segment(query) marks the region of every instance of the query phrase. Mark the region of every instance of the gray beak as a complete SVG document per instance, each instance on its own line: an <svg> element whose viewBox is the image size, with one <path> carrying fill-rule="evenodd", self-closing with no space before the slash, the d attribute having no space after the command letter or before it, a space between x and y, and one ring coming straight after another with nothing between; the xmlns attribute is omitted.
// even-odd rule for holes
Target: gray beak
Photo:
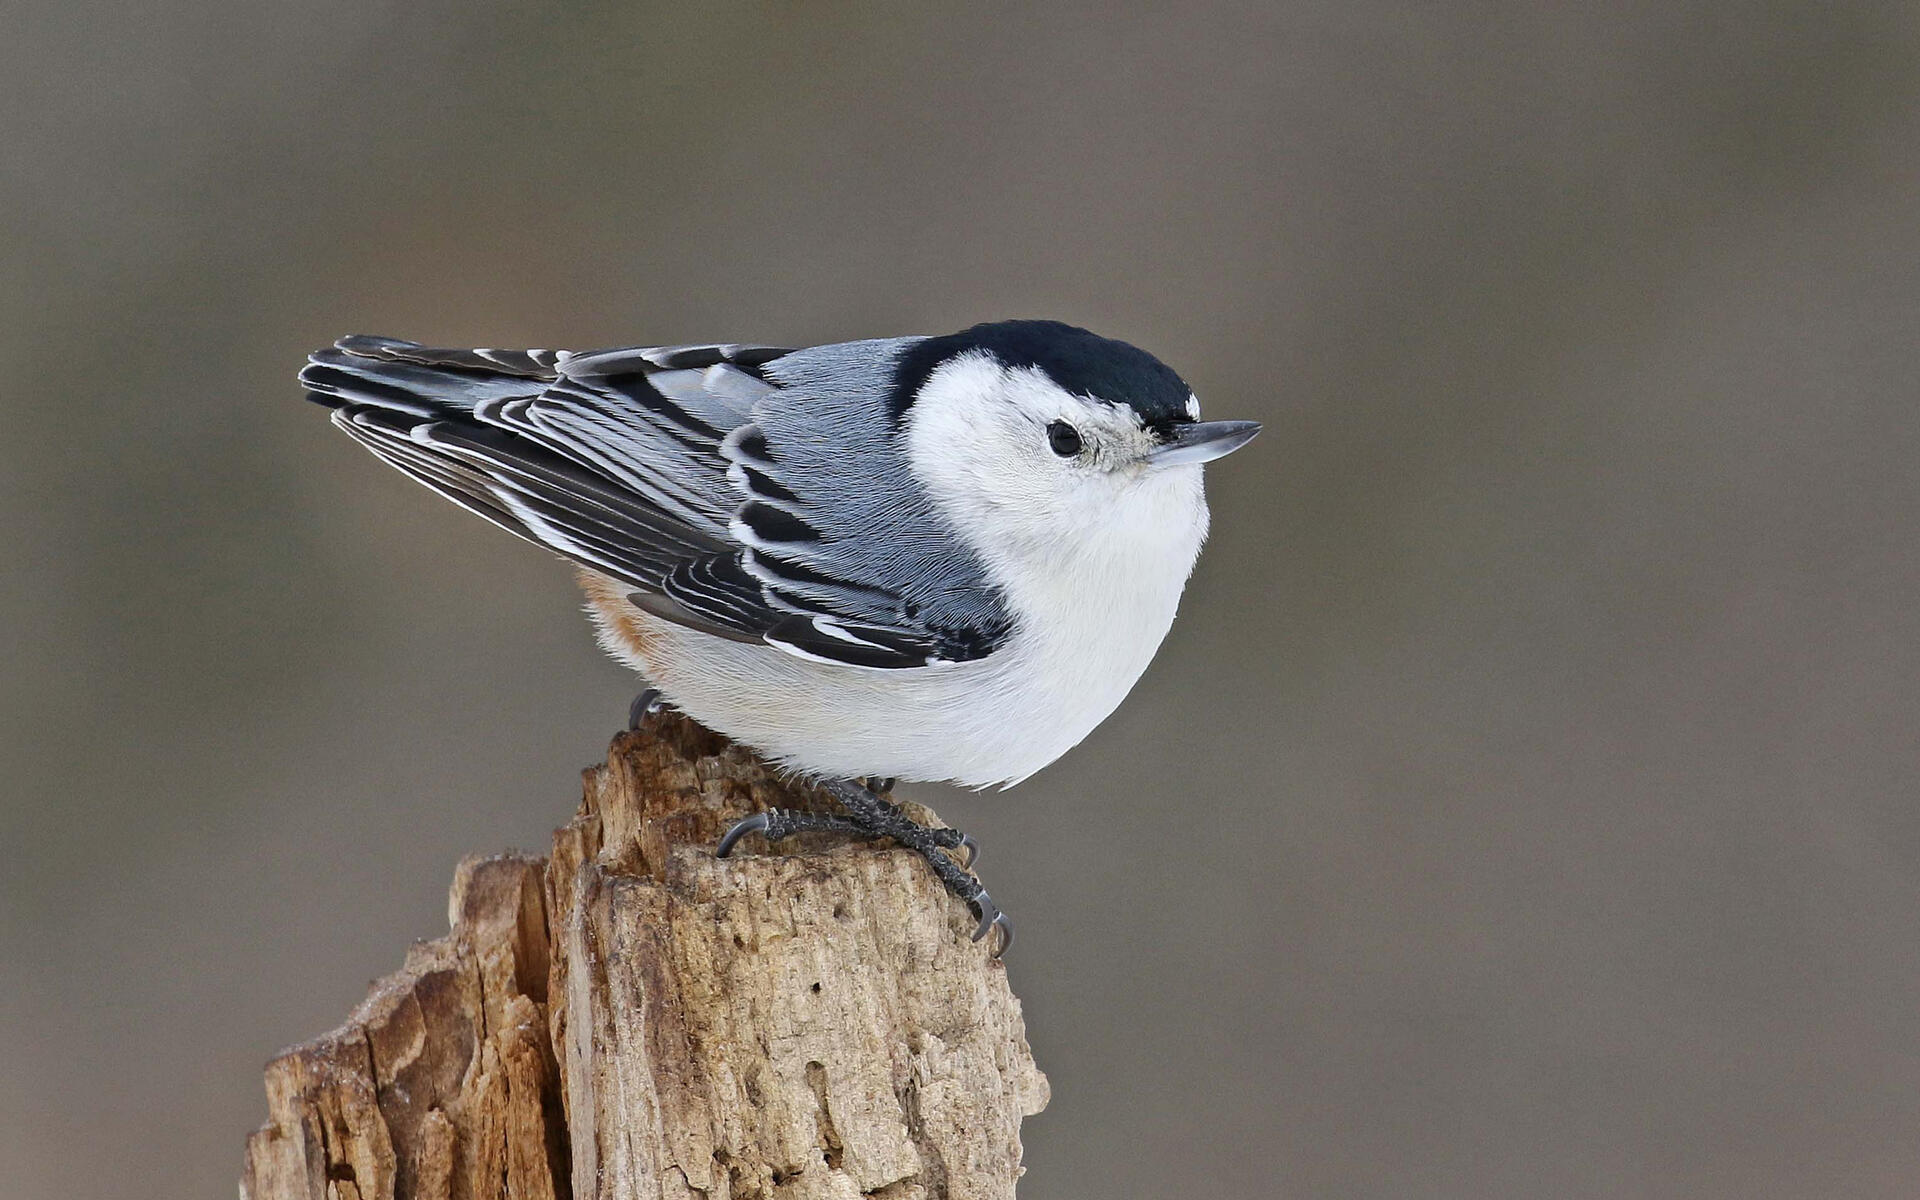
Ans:
<svg viewBox="0 0 1920 1200"><path fill-rule="evenodd" d="M1259 422L1244 420L1227 420L1196 423L1176 426L1170 439L1163 445L1148 454L1146 461L1154 467L1182 463L1202 463L1222 457L1247 444L1263 428Z"/></svg>

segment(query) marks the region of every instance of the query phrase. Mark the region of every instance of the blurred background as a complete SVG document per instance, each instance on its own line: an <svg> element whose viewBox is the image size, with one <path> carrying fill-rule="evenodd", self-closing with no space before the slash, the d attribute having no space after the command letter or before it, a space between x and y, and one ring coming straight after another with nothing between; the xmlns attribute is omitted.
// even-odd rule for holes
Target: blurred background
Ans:
<svg viewBox="0 0 1920 1200"><path fill-rule="evenodd" d="M455 345L587 346L732 339L793 343L956 329L984 318L1055 316L1148 346L1193 382L1211 415L1265 420L1265 437L1209 472L1216 527L1169 642L1129 703L1074 754L1011 794L913 791L986 845L983 871L1021 929L1010 969L1055 1100L1027 1129L1027 1196L1912 1196L1920 1146L1920 9L1905 4L1281 4L1082 8L27 1L10 7L0 45L0 304L0 1195L30 1199L230 1195L272 1053L333 1026L414 939L444 931L444 891L461 854L544 845L623 717L635 682L594 649L567 570L381 466L300 401L292 376L308 350L354 330Z"/></svg>

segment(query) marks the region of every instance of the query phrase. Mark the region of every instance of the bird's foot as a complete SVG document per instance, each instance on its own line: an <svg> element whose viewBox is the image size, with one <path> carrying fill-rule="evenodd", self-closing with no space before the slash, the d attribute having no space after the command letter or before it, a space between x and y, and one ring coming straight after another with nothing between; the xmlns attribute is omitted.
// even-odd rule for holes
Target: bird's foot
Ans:
<svg viewBox="0 0 1920 1200"><path fill-rule="evenodd" d="M924 831L934 844L944 851L963 851L963 856L960 864L963 869L971 870L979 856L979 845L971 836L950 828L921 826L901 814L901 819Z"/></svg>
<svg viewBox="0 0 1920 1200"><path fill-rule="evenodd" d="M970 908L979 920L979 924L972 936L972 941L979 941L998 928L999 936L992 950L993 958L1002 958L1013 943L1014 931L1010 919L999 909L985 889L981 888L969 903Z"/></svg>
<svg viewBox="0 0 1920 1200"><path fill-rule="evenodd" d="M810 832L831 832L859 838L870 838L876 836L848 817L836 814L825 814L776 808L751 815L735 823L722 837L715 850L716 857L727 858L741 838L750 833L759 833L769 842L779 841L796 834Z"/></svg>
<svg viewBox="0 0 1920 1200"><path fill-rule="evenodd" d="M757 831L772 843L801 832L831 832L870 839L886 837L922 856L949 893L966 903L980 922L972 937L978 942L997 929L1000 934L992 951L995 958L1002 956L1013 942L1013 925L970 871L978 856L978 844L970 837L954 829L929 827L912 820L900 808L856 781L835 779L822 785L845 809L846 815L811 813L776 808L746 817L729 828L716 848L716 857L727 857L743 836ZM950 851L964 852L964 862L956 862Z"/></svg>
<svg viewBox="0 0 1920 1200"><path fill-rule="evenodd" d="M925 830L942 849L961 849L965 851L962 867L970 870L979 857L979 846L971 836L949 828L937 828L917 825L904 816L899 807L887 799L897 781L896 777L878 777L868 776L858 781L888 809L902 820Z"/></svg>

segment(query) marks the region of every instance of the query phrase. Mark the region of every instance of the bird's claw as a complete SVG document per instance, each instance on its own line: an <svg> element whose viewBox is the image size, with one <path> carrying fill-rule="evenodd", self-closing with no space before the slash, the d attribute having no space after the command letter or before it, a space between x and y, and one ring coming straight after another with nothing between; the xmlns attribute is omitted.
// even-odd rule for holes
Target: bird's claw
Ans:
<svg viewBox="0 0 1920 1200"><path fill-rule="evenodd" d="M977 942L985 938L997 927L1000 935L997 944L991 951L993 958L1000 959L1013 944L1014 933L1011 921L994 903L986 890L982 889L968 902L980 922L970 939Z"/></svg>
<svg viewBox="0 0 1920 1200"><path fill-rule="evenodd" d="M978 844L971 836L948 827L935 827L928 830L935 845L949 852L958 851L963 852L964 857L961 863L962 868L970 870L979 858L980 848Z"/></svg>
<svg viewBox="0 0 1920 1200"><path fill-rule="evenodd" d="M637 730L646 716L660 710L664 705L662 694L658 689L649 687L641 691L635 698L630 706L628 730Z"/></svg>
<svg viewBox="0 0 1920 1200"><path fill-rule="evenodd" d="M770 814L766 812L758 812L739 820L724 834L715 850L715 857L726 858L740 839L748 833L753 832L767 833L770 822Z"/></svg>
<svg viewBox="0 0 1920 1200"><path fill-rule="evenodd" d="M715 858L726 858L746 834L758 832L771 843L801 832L829 832L867 837L892 837L924 858L948 891L968 904L980 922L971 939L979 942L998 929L999 936L990 946L992 957L999 960L1013 944L1014 932L1010 919L1002 912L976 878L967 873L979 857L979 846L970 836L950 828L929 828L910 821L901 811L858 784L847 783L838 797L847 814L837 815L774 809L742 817L726 830L715 849Z"/></svg>

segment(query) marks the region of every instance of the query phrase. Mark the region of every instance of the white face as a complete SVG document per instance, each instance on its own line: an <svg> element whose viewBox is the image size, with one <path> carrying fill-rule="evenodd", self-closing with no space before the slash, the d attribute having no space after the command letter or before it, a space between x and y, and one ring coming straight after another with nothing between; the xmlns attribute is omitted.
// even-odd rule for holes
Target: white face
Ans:
<svg viewBox="0 0 1920 1200"><path fill-rule="evenodd" d="M1205 533L1207 515L1198 463L1153 464L1147 458L1159 445L1130 407L1071 395L1036 368L1005 368L984 354L967 354L940 367L929 378L907 415L907 448L911 468L978 550L1007 566L1048 573L1063 561L1093 557L1186 578Z"/></svg>

